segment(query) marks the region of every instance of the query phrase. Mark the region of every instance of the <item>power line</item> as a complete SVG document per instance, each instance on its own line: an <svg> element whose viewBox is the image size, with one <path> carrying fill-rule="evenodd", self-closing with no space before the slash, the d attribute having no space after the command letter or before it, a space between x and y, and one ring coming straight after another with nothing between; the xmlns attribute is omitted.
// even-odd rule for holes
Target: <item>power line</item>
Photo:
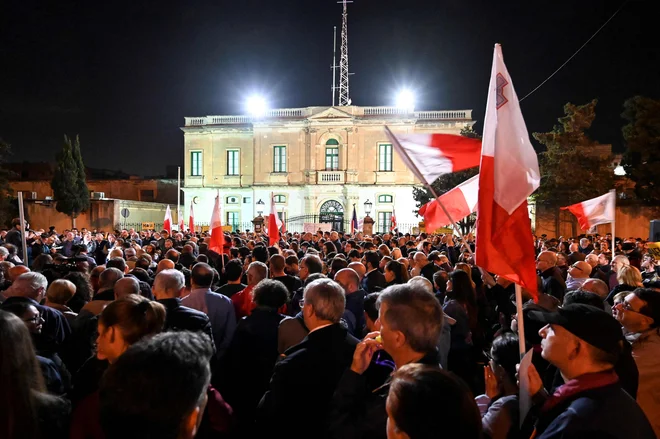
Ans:
<svg viewBox="0 0 660 439"><path fill-rule="evenodd" d="M521 102L536 91L541 87L547 82L567 64L600 32L620 11L630 0L625 0L621 5L597 31L572 55L557 69L547 78L540 84L526 95L518 101Z"/></svg>

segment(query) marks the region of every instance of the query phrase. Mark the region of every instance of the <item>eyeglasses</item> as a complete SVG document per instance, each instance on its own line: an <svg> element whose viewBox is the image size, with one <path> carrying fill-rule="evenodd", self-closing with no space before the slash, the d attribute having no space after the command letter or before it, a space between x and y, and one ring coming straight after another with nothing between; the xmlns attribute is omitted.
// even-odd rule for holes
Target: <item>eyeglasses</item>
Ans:
<svg viewBox="0 0 660 439"><path fill-rule="evenodd" d="M570 267L575 268L583 272L585 271L581 269L577 264L574 264Z"/></svg>
<svg viewBox="0 0 660 439"><path fill-rule="evenodd" d="M305 303L304 299L302 300L300 300L299 303L299 307L302 309L304 307Z"/></svg>
<svg viewBox="0 0 660 439"><path fill-rule="evenodd" d="M623 301L616 305L615 306L627 312L630 312L642 315L647 315L639 311L634 310L631 306L629 302Z"/></svg>

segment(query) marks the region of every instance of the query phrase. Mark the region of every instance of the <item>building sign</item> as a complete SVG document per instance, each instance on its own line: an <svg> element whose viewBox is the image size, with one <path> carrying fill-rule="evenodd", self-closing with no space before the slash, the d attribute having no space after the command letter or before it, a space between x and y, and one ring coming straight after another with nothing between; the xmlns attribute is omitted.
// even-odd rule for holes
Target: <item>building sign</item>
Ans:
<svg viewBox="0 0 660 439"><path fill-rule="evenodd" d="M648 250L649 254L653 256L656 261L660 261L660 242L649 242L648 244L647 242Z"/></svg>
<svg viewBox="0 0 660 439"><path fill-rule="evenodd" d="M304 233L311 233L316 234L319 230L323 232L330 232L332 229L332 224L328 223L303 223L303 229Z"/></svg>
<svg viewBox="0 0 660 439"><path fill-rule="evenodd" d="M154 230L155 228L155 223L153 222L142 222L142 230Z"/></svg>
<svg viewBox="0 0 660 439"><path fill-rule="evenodd" d="M222 231L225 232L232 232L233 229L231 225L225 225L223 226L222 227Z"/></svg>

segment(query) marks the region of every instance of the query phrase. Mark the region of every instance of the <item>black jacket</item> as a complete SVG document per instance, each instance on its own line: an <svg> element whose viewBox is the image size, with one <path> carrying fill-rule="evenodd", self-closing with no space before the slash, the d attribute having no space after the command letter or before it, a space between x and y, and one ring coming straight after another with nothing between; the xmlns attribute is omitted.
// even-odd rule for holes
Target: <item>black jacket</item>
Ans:
<svg viewBox="0 0 660 439"><path fill-rule="evenodd" d="M157 302L162 304L166 309L166 317L164 331L182 331L202 332L209 336L213 344L213 335L210 321L207 315L200 311L181 305L181 299L176 298L158 300Z"/></svg>
<svg viewBox="0 0 660 439"><path fill-rule="evenodd" d="M436 265L432 262L430 262L424 266L420 271L421 276L422 276L429 280L433 286L433 276L436 272L441 270L441 268Z"/></svg>
<svg viewBox="0 0 660 439"><path fill-rule="evenodd" d="M365 275L362 281L361 288L365 290L369 293L378 292L387 287L387 283L384 276L381 272L376 269L370 272Z"/></svg>
<svg viewBox="0 0 660 439"><path fill-rule="evenodd" d="M347 368L343 374L338 384L332 400L331 410L329 416L329 437L335 439L385 439L387 435L386 428L387 416L385 405L391 381L391 376L386 380L383 385L372 391L368 387L367 373L360 375ZM432 352L420 359L417 363L435 366L439 367L438 352Z"/></svg>
<svg viewBox="0 0 660 439"><path fill-rule="evenodd" d="M561 302L563 301L563 298L566 292L566 288L565 284L561 279L561 275L556 267L553 267L546 270L540 274L542 281L542 292L546 294L550 295L556 298Z"/></svg>
<svg viewBox="0 0 660 439"><path fill-rule="evenodd" d="M329 406L338 381L345 369L350 366L355 348L359 341L338 323L312 331L302 342L286 351L285 356L275 367L268 390L260 401L257 411L257 427L262 437L287 437L287 439L316 437L322 437ZM295 412L295 424L293 428L286 421Z"/></svg>

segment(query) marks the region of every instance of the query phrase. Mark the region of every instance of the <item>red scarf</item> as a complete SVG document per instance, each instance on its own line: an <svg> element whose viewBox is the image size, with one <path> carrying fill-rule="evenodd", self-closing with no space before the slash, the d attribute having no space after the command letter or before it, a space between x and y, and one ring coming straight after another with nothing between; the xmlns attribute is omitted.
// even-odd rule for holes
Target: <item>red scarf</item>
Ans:
<svg viewBox="0 0 660 439"><path fill-rule="evenodd" d="M585 374L568 381L563 385L558 387L552 396L547 399L541 409L542 412L548 412L558 405L575 395L582 392L593 389L607 386L618 382L619 378L613 369L605 371Z"/></svg>

